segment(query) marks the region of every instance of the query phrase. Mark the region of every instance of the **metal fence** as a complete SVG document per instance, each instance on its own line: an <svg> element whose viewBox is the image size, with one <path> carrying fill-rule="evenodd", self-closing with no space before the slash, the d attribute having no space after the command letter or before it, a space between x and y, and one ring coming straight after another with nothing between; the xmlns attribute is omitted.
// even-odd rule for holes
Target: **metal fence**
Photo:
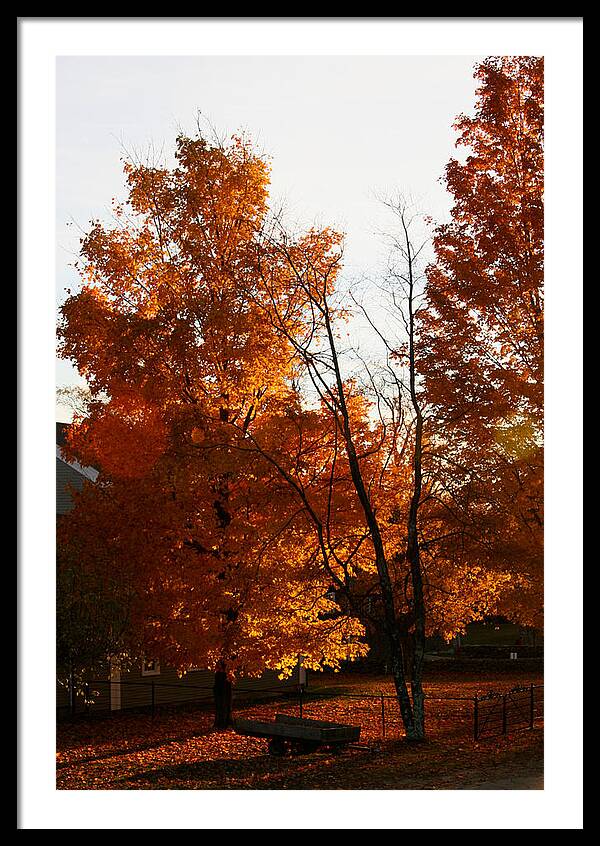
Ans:
<svg viewBox="0 0 600 846"><path fill-rule="evenodd" d="M388 739L405 735L398 699L395 694L382 692L378 694L314 693L301 690L298 694L297 712L301 716L317 719L330 719L361 726L361 736L367 740ZM426 696L425 710L428 730L437 734L470 734L473 697L446 697Z"/></svg>
<svg viewBox="0 0 600 846"><path fill-rule="evenodd" d="M542 721L544 712L544 685L531 684L526 686L517 686L508 691L500 693L493 692L482 696L474 696L473 731L475 740L497 737L524 728L533 728L537 719Z"/></svg>
<svg viewBox="0 0 600 846"><path fill-rule="evenodd" d="M191 705L200 707L212 705L214 697L212 686L193 684L184 679L177 682L165 682L152 679L148 680L95 679L85 683L70 706L62 709L71 715L96 713L101 714L140 710L148 711L153 715L161 708L165 706ZM241 684L235 691L237 701L243 702L247 700L270 698L281 696L297 696L297 689L294 685L262 686L253 685L245 689Z"/></svg>
<svg viewBox="0 0 600 846"><path fill-rule="evenodd" d="M348 723L361 726L361 737L368 741L405 736L397 697L389 693L350 693L314 690L303 686L272 686L235 690L234 711L248 718L265 718L265 699L277 702L277 711L306 718ZM532 729L544 716L544 686L539 684L530 684L505 691L472 696L444 696L426 695L426 731L430 734L471 736L476 742L508 735L523 729ZM85 684L81 702L83 713L89 713L92 709L106 713L118 701L118 707L113 712L135 709L151 712L152 717L162 707L187 704L202 708L212 708L213 698L212 687L189 684L184 685L157 681L96 680Z"/></svg>
<svg viewBox="0 0 600 846"><path fill-rule="evenodd" d="M425 708L426 730L437 735L471 735L475 741L511 734L522 729L532 729L538 721L544 720L544 687L540 684L530 684L505 691L472 696L444 696L426 695ZM340 716L343 722L361 723L362 736L382 738L405 735L398 701L395 695L383 693L378 694L311 693L301 690L297 694L297 713L301 716L324 719ZM335 713L331 714L332 702L336 703Z"/></svg>

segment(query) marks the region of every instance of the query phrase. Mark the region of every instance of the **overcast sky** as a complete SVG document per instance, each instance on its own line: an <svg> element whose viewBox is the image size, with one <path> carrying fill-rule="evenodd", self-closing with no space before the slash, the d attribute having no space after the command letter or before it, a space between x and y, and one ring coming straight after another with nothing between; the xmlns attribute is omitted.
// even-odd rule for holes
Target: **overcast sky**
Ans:
<svg viewBox="0 0 600 846"><path fill-rule="evenodd" d="M243 129L272 160L272 198L285 201L289 215L300 223L328 223L346 232L345 273L353 277L371 271L383 262L385 250L378 232L388 221L374 195L399 190L416 200L421 210L439 220L447 216L450 200L439 179L449 158L455 153L453 122L459 113L473 109L475 86L472 70L480 56L327 57L88 57L63 57L57 60L57 269L57 304L65 300L64 287L77 288L78 277L69 265L75 259L81 234L92 217L108 217L112 197L123 198L122 149L143 153L150 146L171 156L178 130L193 132L199 110L220 133L230 134ZM77 383L77 372L64 361L57 362L57 385ZM70 411L58 405L57 420L70 420Z"/></svg>

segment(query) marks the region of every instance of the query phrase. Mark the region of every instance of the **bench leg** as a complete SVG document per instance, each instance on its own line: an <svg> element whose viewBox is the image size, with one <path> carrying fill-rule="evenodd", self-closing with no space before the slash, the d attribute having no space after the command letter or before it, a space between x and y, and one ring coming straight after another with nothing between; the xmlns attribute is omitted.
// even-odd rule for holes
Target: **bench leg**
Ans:
<svg viewBox="0 0 600 846"><path fill-rule="evenodd" d="M322 744L318 741L314 740L294 740L292 743L292 754L302 755L303 754L309 754L318 750Z"/></svg>
<svg viewBox="0 0 600 846"><path fill-rule="evenodd" d="M284 756L287 752L287 745L286 741L278 737L274 737L269 740L268 745L268 751L270 755L277 756Z"/></svg>
<svg viewBox="0 0 600 846"><path fill-rule="evenodd" d="M349 743L337 743L335 744L331 744L330 749L331 753L335 755L339 755L343 753L348 747Z"/></svg>

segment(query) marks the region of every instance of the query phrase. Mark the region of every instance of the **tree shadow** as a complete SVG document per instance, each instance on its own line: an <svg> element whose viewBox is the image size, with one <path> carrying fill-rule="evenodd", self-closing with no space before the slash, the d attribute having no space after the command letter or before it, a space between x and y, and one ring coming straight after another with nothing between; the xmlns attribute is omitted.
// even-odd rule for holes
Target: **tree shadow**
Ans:
<svg viewBox="0 0 600 846"><path fill-rule="evenodd" d="M349 750L338 755L326 751L300 755L281 757L265 754L254 756L250 758L203 760L154 768L143 772L124 777L121 781L142 788L146 785L150 787L167 781L170 788L178 789L177 781L185 790L193 783L195 789L245 789L250 788L277 789L278 783L285 787L287 781L301 782L304 775L317 769L322 776L325 771L332 775L337 771L346 769L352 760L352 766L359 766L364 761L373 759L373 751Z"/></svg>
<svg viewBox="0 0 600 846"><path fill-rule="evenodd" d="M215 730L211 728L195 732L191 731L181 735L167 736L129 746L116 749L110 749L87 756L63 761L56 762L56 769L62 769L79 765L111 758L115 758L162 747L171 743L182 743L194 738L202 737L213 733Z"/></svg>

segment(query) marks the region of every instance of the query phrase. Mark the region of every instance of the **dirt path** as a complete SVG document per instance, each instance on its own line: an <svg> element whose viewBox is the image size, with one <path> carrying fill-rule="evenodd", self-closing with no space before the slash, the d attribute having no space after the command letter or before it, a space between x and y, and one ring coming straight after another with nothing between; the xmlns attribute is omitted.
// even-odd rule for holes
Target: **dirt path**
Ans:
<svg viewBox="0 0 600 846"><path fill-rule="evenodd" d="M496 790L504 790L508 789L513 790L544 790L544 782L543 775L530 775L521 777L511 777L488 782L478 783L467 786L458 785L455 789L473 789Z"/></svg>

